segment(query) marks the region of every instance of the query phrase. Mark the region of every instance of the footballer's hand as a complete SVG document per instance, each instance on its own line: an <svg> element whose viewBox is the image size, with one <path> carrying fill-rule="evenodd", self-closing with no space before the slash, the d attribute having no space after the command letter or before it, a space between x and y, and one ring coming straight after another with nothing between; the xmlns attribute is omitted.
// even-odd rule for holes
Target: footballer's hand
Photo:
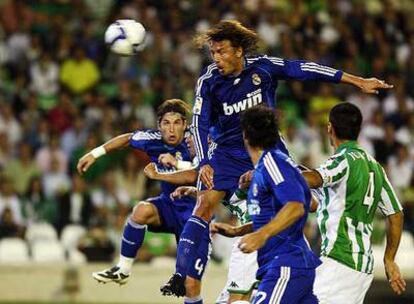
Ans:
<svg viewBox="0 0 414 304"><path fill-rule="evenodd" d="M156 164L152 162L148 164L147 164L145 168L144 169L144 174L150 179L156 179L156 178L158 174L156 170Z"/></svg>
<svg viewBox="0 0 414 304"><path fill-rule="evenodd" d="M241 240L240 241L238 246L241 251L245 253L250 253L255 251L259 249L264 246L264 245L267 240L266 236L262 233L261 234L260 230L255 232L247 234L248 235L243 236Z"/></svg>
<svg viewBox="0 0 414 304"><path fill-rule="evenodd" d="M178 198L179 199L184 196L191 196L195 198L197 197L197 188L192 186L181 186L177 188L176 188L174 192L171 193L170 198L173 200Z"/></svg>
<svg viewBox="0 0 414 304"><path fill-rule="evenodd" d="M406 288L406 283L404 279L403 279L399 268L397 264L393 261L386 261L384 262L385 270L386 274L390 285L394 292L398 294L399 295L403 293L401 292L404 292Z"/></svg>
<svg viewBox="0 0 414 304"><path fill-rule="evenodd" d="M249 187L253 176L254 170L250 170L246 172L239 178L239 188L243 190L246 189L250 188Z"/></svg>
<svg viewBox="0 0 414 304"><path fill-rule="evenodd" d="M169 153L159 154L158 162L164 166L170 168L176 168L177 166L177 160L174 156Z"/></svg>
<svg viewBox="0 0 414 304"><path fill-rule="evenodd" d="M377 94L379 93L379 89L389 89L393 88L393 85L387 84L384 80L380 80L376 78L363 78L359 81L358 85L360 88L362 92L367 93L373 94Z"/></svg>
<svg viewBox="0 0 414 304"><path fill-rule="evenodd" d="M207 164L200 168L200 170L199 175L202 182L207 188L209 190L211 190L214 186L213 180L214 170L210 165Z"/></svg>
<svg viewBox="0 0 414 304"><path fill-rule="evenodd" d="M210 224L210 231L212 234L217 233L224 236L229 237L233 237L237 236L237 227L225 223L221 223L215 222Z"/></svg>
<svg viewBox="0 0 414 304"><path fill-rule="evenodd" d="M90 152L86 154L81 158L79 160L77 166L77 170L79 174L82 174L86 172L89 168L96 160L94 156L90 153Z"/></svg>

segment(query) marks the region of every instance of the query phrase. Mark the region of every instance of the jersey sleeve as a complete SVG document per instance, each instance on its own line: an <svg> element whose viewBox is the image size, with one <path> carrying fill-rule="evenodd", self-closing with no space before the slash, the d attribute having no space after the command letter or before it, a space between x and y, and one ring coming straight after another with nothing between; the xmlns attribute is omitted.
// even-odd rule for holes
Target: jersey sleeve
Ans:
<svg viewBox="0 0 414 304"><path fill-rule="evenodd" d="M200 167L208 163L208 136L210 124L211 112L212 105L211 104L211 98L208 81L206 80L212 77L212 72L215 66L209 66L202 74L198 79L196 88L194 105L193 107L192 130L193 136L196 152L199 162Z"/></svg>
<svg viewBox="0 0 414 304"><path fill-rule="evenodd" d="M132 134L132 135L129 141L129 144L132 148L147 152L149 146L150 146L151 142L161 139L161 138L160 134L158 134L152 131L139 130Z"/></svg>
<svg viewBox="0 0 414 304"><path fill-rule="evenodd" d="M272 76L278 79L294 79L303 81L310 80L314 80L318 81L339 83L343 75L343 71L339 70L326 66L318 64L314 62L310 62L303 60L288 60L275 57L266 57L269 65Z"/></svg>
<svg viewBox="0 0 414 304"><path fill-rule="evenodd" d="M321 175L323 182L323 187L327 187L332 186L337 184L343 180L347 174L349 169L348 162L344 154L336 154L330 158L318 168L315 170Z"/></svg>
<svg viewBox="0 0 414 304"><path fill-rule="evenodd" d="M281 160L276 160L272 154L269 151L263 158L265 172L264 177L272 192L283 205L293 201L296 202L306 203L305 193L296 173L296 169L291 166L287 161Z"/></svg>
<svg viewBox="0 0 414 304"><path fill-rule="evenodd" d="M403 208L399 201L391 184L388 179L388 178L384 169L382 169L382 172L384 176L384 180L381 191L381 199L379 202L378 206L383 214L387 216L400 212Z"/></svg>

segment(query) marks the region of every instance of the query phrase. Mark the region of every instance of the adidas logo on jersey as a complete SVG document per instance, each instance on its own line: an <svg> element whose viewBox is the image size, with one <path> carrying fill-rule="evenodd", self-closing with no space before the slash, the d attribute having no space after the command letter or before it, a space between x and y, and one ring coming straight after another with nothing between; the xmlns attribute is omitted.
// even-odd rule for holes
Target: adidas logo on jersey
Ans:
<svg viewBox="0 0 414 304"><path fill-rule="evenodd" d="M225 115L230 115L244 111L247 109L257 105L263 102L262 97L261 89L259 88L258 90L251 92L247 94L246 95L247 98L230 105L226 103L223 103L223 110Z"/></svg>

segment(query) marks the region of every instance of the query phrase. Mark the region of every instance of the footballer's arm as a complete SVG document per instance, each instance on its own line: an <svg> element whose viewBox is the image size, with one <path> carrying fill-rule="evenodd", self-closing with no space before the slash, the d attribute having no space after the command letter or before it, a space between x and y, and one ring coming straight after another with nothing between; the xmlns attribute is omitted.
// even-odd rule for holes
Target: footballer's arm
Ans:
<svg viewBox="0 0 414 304"><path fill-rule="evenodd" d="M198 171L195 169L184 170L176 172L170 173L158 173L156 170L156 163L149 163L144 169L144 174L150 179L162 181L177 185L191 185L196 183L198 175Z"/></svg>
<svg viewBox="0 0 414 304"><path fill-rule="evenodd" d="M131 137L133 133L126 133L115 137L111 139L102 145L93 149L89 152L82 156L78 162L77 167L78 172L81 174L87 171L92 164L96 161L96 159L114 150L123 148L128 146Z"/></svg>
<svg viewBox="0 0 414 304"><path fill-rule="evenodd" d="M384 255L384 265L386 274L390 284L395 293L400 294L405 291L406 287L406 283L401 274L398 266L395 262L395 258L399 245L403 227L403 212L401 211L387 216L387 220L386 247Z"/></svg>
<svg viewBox="0 0 414 304"><path fill-rule="evenodd" d="M240 240L239 247L244 253L250 253L255 251L263 247L267 240L272 237L278 234L282 231L289 227L301 218L305 213L305 209L303 203L294 201L288 201L283 207L270 222L258 230L252 233L247 234Z"/></svg>

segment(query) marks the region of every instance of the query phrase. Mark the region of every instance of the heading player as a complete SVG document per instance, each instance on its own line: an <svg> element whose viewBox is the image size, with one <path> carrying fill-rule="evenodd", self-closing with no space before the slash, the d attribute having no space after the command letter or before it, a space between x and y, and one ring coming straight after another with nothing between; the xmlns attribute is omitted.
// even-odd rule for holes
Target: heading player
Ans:
<svg viewBox="0 0 414 304"><path fill-rule="evenodd" d="M196 201L188 196L172 201L169 195L177 188L177 184L190 183L196 180L196 171L188 170L170 174L160 174L155 172L154 163L160 163L169 166L188 168L187 164L192 161L193 155L184 140L187 123L186 117L188 112L186 103L178 99L170 99L161 104L157 111L158 123L158 130L139 130L134 133L128 133L117 136L83 156L77 166L79 173L83 173L101 156L114 150L129 146L146 152L152 161L145 169L146 174L161 181L161 194L157 197L149 198L138 203L134 208L124 228L121 244L120 256L117 265L109 269L93 273L93 277L100 282L113 282L124 285L129 279L133 263L137 253L143 242L146 229L155 232L165 232L174 234L177 242L185 223L190 217ZM207 230L202 237L202 243L194 259L187 262L193 266L188 273L186 281L186 294L185 303L202 304L202 300L200 296L201 280L208 258L210 240Z"/></svg>
<svg viewBox="0 0 414 304"><path fill-rule="evenodd" d="M405 282L400 273L398 266L394 261L398 248L403 226L403 217L402 208L388 179L384 170L379 163L359 146L356 141L361 130L362 117L360 110L355 106L349 103L341 103L331 109L329 116L328 131L331 144L336 150L334 155L317 169L313 171L303 173L310 187L315 188L322 187L322 193L317 214L318 223L322 237L321 258L324 263L317 269L314 290L319 299L321 304L330 303L362 303L373 279L373 267L374 263L371 246L371 236L373 228L373 220L378 207L387 218L387 243L384 256L385 271L393 290L398 294L402 293L405 289Z"/></svg>
<svg viewBox="0 0 414 304"><path fill-rule="evenodd" d="M182 240L178 244L176 272L163 288L164 291L178 295L177 290L182 288L187 271L187 260L193 256L200 243L199 237L206 230L219 202L233 193L237 187L240 176L253 168L251 161L244 147L240 125L240 114L247 109L260 104L275 108L275 92L280 79L312 80L327 82L352 84L366 93L377 93L379 89L387 89L393 87L375 78L364 79L332 68L301 60L288 60L275 57L261 56L251 56L257 52L259 38L257 34L236 21L222 21L195 38L200 47L207 45L214 63L203 70L197 82L193 112L194 137L197 155L200 161L199 189L204 191L199 193L197 205L190 220L183 229ZM211 159L208 158L208 139L209 132L217 146ZM277 147L282 151L288 152L280 140Z"/></svg>

